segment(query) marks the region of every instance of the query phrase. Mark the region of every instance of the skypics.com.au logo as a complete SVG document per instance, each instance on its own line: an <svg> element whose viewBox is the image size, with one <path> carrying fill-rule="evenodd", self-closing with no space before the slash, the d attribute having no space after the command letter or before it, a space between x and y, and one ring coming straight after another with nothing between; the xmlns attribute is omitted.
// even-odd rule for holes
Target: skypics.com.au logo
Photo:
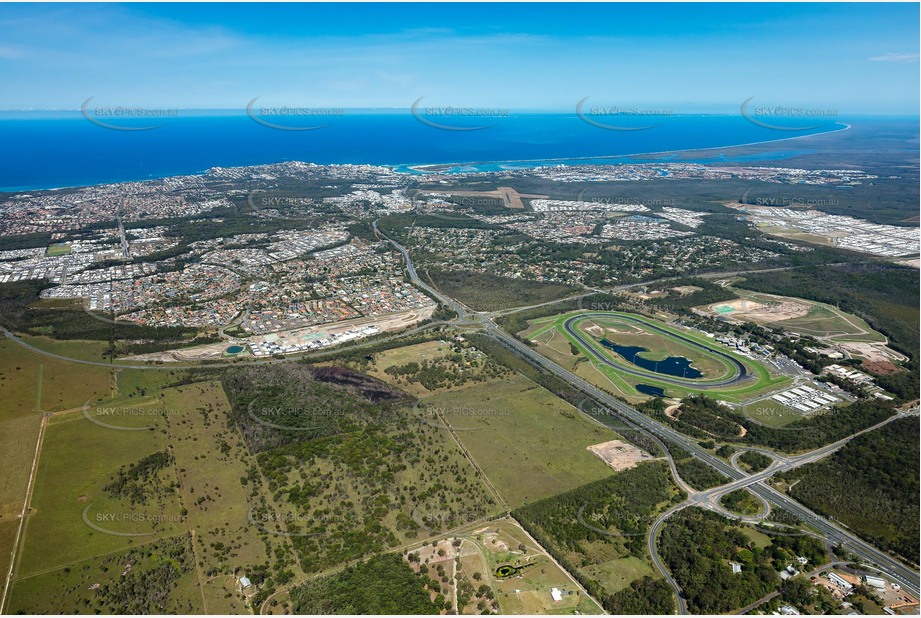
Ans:
<svg viewBox="0 0 921 618"><path fill-rule="evenodd" d="M510 114L509 109L499 108L458 107L453 106L431 107L423 107L422 102L426 97L420 97L412 103L410 110L413 117L424 125L441 130L458 132L483 130L495 126L491 124L478 124L472 125L468 124L471 119L485 119L507 118Z"/></svg>
<svg viewBox="0 0 921 618"><path fill-rule="evenodd" d="M839 200L834 198L809 198L801 196L777 196L767 197L751 196L754 186L745 191L740 199L740 203L745 205L773 207L811 209L825 207L836 207L840 205Z"/></svg>
<svg viewBox="0 0 921 618"><path fill-rule="evenodd" d="M153 401L148 405L126 406L99 406L91 413L90 406L91 400L87 400L82 407L82 415L89 421L104 428L121 431L151 431L155 429L155 425L132 426L114 425L105 420L148 418L154 418L180 415L179 410L164 407Z"/></svg>
<svg viewBox="0 0 921 618"><path fill-rule="evenodd" d="M585 97L577 103L575 108L578 116L582 121L594 127L612 131L624 131L629 132L647 130L659 127L661 123L648 124L648 119L654 119L673 116L674 112L670 109L656 108L647 108L635 106L611 105L605 105L587 106L587 101L592 97ZM633 124L640 120L644 121L643 124Z"/></svg>
<svg viewBox="0 0 921 618"><path fill-rule="evenodd" d="M331 126L327 123L316 125L317 119L323 119L338 118L344 116L345 112L343 108L314 107L288 106L262 107L256 108L256 102L261 98L257 96L248 102L246 109L247 116L259 125L276 130L295 132L315 131ZM281 125L282 120L288 121ZM305 122L310 124L297 124Z"/></svg>
<svg viewBox="0 0 921 618"><path fill-rule="evenodd" d="M476 408L465 406L454 406L442 407L421 405L417 402L412 409L413 414L424 424L448 431L473 431L487 427L489 423L477 423L477 419L486 419L511 415L510 410L503 410ZM480 426L472 426L476 423Z"/></svg>
<svg viewBox="0 0 921 618"><path fill-rule="evenodd" d="M298 512L282 512L253 507L247 512L247 521L262 531L273 536L296 537L311 537L323 535L325 531L314 531L319 527L326 529L330 524L339 522L320 521ZM305 528L315 530L310 532L301 530Z"/></svg>
<svg viewBox="0 0 921 618"><path fill-rule="evenodd" d="M742 116L749 122L757 126L777 131L805 131L814 130L828 125L829 122L815 124L816 120L837 118L839 112L834 109L810 108L799 106L785 106L781 105L765 106L757 106L752 104L754 97L749 97L741 104L740 111Z"/></svg>
<svg viewBox="0 0 921 618"><path fill-rule="evenodd" d="M147 131L160 128L163 124L137 124L137 122L153 119L175 118L180 114L178 109L115 105L116 106L99 106L91 107L91 102L96 98L94 96L85 100L81 106L81 115L90 123L105 129L129 132Z"/></svg>
<svg viewBox="0 0 921 618"><path fill-rule="evenodd" d="M138 511L113 511L90 513L93 506L92 502L82 511L81 516L83 523L93 530L110 536L127 537L147 537L161 534L160 528L185 521L185 517L181 514L169 513L149 513ZM154 528L148 531L137 531L123 530L119 528Z"/></svg>
<svg viewBox="0 0 921 618"><path fill-rule="evenodd" d="M343 416L343 412L339 410L333 410L316 407L311 408L279 406L256 406L256 400L252 400L247 407L247 415L254 421L262 426L274 429L288 431L315 431L323 428L326 423L321 422L321 419L334 419Z"/></svg>
<svg viewBox="0 0 921 618"><path fill-rule="evenodd" d="M316 201L311 198L300 196L274 196L257 193L249 193L247 197L247 204L254 214L260 217L295 222L301 222L311 218L311 209L317 206Z"/></svg>

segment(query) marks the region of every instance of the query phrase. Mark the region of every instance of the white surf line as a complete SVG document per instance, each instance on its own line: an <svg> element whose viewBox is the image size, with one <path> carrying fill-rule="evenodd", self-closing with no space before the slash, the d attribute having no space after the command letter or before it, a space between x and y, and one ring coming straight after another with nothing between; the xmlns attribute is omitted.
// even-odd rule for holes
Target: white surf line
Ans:
<svg viewBox="0 0 921 618"><path fill-rule="evenodd" d="M600 159L613 159L677 153L684 152L692 152L736 148L794 140L831 134L851 129L852 125L846 123L836 122L836 124L845 125L838 129L796 136L738 144L707 147L701 147L634 153L613 155L528 159L508 160L495 160L433 164L400 164L386 167L404 167L418 171L423 171L418 168L434 166L464 166L490 164L557 162L566 161L580 161ZM445 173L443 172L427 172L431 173ZM479 172L483 173L493 173L491 172Z"/></svg>

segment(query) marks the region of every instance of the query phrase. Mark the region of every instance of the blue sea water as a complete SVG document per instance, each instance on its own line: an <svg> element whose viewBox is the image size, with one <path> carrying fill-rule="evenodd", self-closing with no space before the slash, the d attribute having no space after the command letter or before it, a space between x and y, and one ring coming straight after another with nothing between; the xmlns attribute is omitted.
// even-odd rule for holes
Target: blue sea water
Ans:
<svg viewBox="0 0 921 618"><path fill-rule="evenodd" d="M739 116L688 115L663 118L655 128L633 131L605 130L586 123L575 114L518 114L477 122L472 119L439 119L439 124L460 128L484 126L476 130L445 130L426 125L408 112L346 113L340 116L309 119L273 119L273 123L292 127L325 125L313 131L286 131L263 126L244 114L222 115L190 114L158 119L105 120L110 124L129 128L157 125L150 130L130 131L107 129L83 118L79 112L55 114L4 113L0 118L0 190L11 191L97 184L203 172L209 168L262 164L296 160L322 164L343 163L388 165L415 174L414 165L455 163L448 171L493 171L531 167L537 163L612 163L681 160L740 162L746 159L719 154L709 159L692 159L676 154L628 158L623 155L721 147L782 139L840 129L844 125L830 121L817 128L800 131L778 131L760 127ZM780 159L805 152L796 141L784 141L758 155L757 159ZM629 127L631 119L624 119L619 126Z"/></svg>

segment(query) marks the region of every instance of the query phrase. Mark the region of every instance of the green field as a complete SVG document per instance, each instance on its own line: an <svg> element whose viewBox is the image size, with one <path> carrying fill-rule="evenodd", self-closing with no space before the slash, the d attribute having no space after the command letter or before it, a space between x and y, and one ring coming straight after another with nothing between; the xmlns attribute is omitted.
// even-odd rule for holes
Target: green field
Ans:
<svg viewBox="0 0 921 618"><path fill-rule="evenodd" d="M531 280L502 277L486 273L477 273L466 271L454 271L429 269L430 280L440 291L452 298L456 299L472 309L487 311L542 303L559 299L578 290L574 287L553 283L545 283Z"/></svg>
<svg viewBox="0 0 921 618"><path fill-rule="evenodd" d="M0 412L0 417L5 418L30 414L39 409L46 411L58 411L77 408L89 399L101 399L111 395L111 370L104 367L86 366L35 354L4 338L0 343L0 401L5 402Z"/></svg>
<svg viewBox="0 0 921 618"><path fill-rule="evenodd" d="M253 523L250 510L258 506L277 512L259 477L246 477L255 466L237 430L227 424L229 405L219 384L211 381L157 391L163 372L150 372L150 393L91 402L84 408L52 415L45 433L36 481L12 591L10 610L37 613L66 612L111 598L105 587L120 585L109 571L125 568L125 561L132 563L141 578L159 578L158 590L169 593L169 604L142 610L133 605L110 605L109 612L126 613L128 606L141 613L165 609L180 613L246 613L245 599L234 590L240 573L254 575L270 566L299 575L295 561L280 558L291 545L286 535L268 533ZM130 471L149 454L168 453L169 464L141 481L131 481ZM172 556L166 563L184 565L179 576L161 571L163 552ZM87 586L98 583L104 588L102 593L86 595ZM132 491L112 489L117 479L128 479L121 487ZM144 388L144 383L132 378L133 389ZM0 528L6 541L8 526ZM24 459L31 465L31 450Z"/></svg>
<svg viewBox="0 0 921 618"><path fill-rule="evenodd" d="M181 378L183 371L114 370L104 367L89 366L49 357L28 350L7 339L1 339L0 344L0 410L0 453L4 454L5 473L0 481L0 570L7 571L33 460L43 414L79 410L83 404L120 396L128 401ZM100 350L96 342L57 342L43 338L29 338L33 341L40 340L66 356L80 353L93 355ZM61 418L55 418L52 422L57 423Z"/></svg>
<svg viewBox="0 0 921 618"><path fill-rule="evenodd" d="M108 494L103 488L121 467L130 465L146 455L168 448L168 437L161 431L118 431L93 424L78 411L52 417L46 430L32 502L33 513L27 522L18 573L22 577L59 568L97 556L117 551L164 536L172 536L182 531L180 505L174 492L165 491L147 504L138 505ZM125 415L117 421L106 417L106 422L127 427L161 426L155 417ZM176 481L171 468L162 472L164 486ZM140 517L158 519L154 522L133 520ZM85 520L103 530L93 529Z"/></svg>
<svg viewBox="0 0 921 618"><path fill-rule="evenodd" d="M0 451L3 455L4 474L0 480L0 572L7 573L25 496L44 411L71 409L79 406L88 399L108 396L110 392L110 378L108 369L77 366L68 362L41 356L29 351L7 339L0 339L0 416Z"/></svg>
<svg viewBox="0 0 921 618"><path fill-rule="evenodd" d="M392 349L373 355L373 360L365 366L352 365L357 370L363 370L372 376L419 397L487 381L507 373L507 369L493 362L481 352L458 341L431 341Z"/></svg>
<svg viewBox="0 0 921 618"><path fill-rule="evenodd" d="M111 614L201 614L204 610L198 585L189 535L177 535L74 563L66 568L44 572L16 582L12 592L9 605L10 613L61 614L75 613L82 614L100 613Z"/></svg>
<svg viewBox="0 0 921 618"><path fill-rule="evenodd" d="M751 526L741 526L734 528L741 532L757 547L762 549L771 545L771 536L759 531Z"/></svg>
<svg viewBox="0 0 921 618"><path fill-rule="evenodd" d="M41 423L41 415L36 415L0 420L0 450L3 454L4 473L0 479L0 524L18 521L32 465ZM6 559L6 552L2 559Z"/></svg>
<svg viewBox="0 0 921 618"><path fill-rule="evenodd" d="M744 405L740 409L746 416L759 423L771 427L782 427L808 416L789 406L785 406L771 399L762 399L762 400Z"/></svg>
<svg viewBox="0 0 921 618"><path fill-rule="evenodd" d="M535 343L538 351L595 385L635 402L646 400L648 396L637 391L636 384L643 384L662 388L666 396L678 398L703 392L713 397L737 404L791 382L789 377L772 375L761 363L735 353L697 332L682 329L638 315L609 312L610 317L593 320L598 323L592 328L591 320L581 321L576 327L583 331L585 337L594 339L592 332L599 334L599 328L612 328L624 331L616 333L604 332L617 343L625 345L640 345L650 351L642 353L646 358L659 359L665 356L682 356L691 360L693 366L705 375L696 381L688 380L688 385L676 385L659 380L654 372L641 370L643 377L632 375L592 360L583 346L565 332L563 322L581 312L569 312L559 315L533 320L521 336ZM633 321L623 322L617 316L629 316L727 354L744 364L754 378L741 383L715 388L703 388L710 382L734 375L727 361L660 332L647 330ZM599 344L596 348L612 361L634 369L638 368Z"/></svg>
<svg viewBox="0 0 921 618"><path fill-rule="evenodd" d="M514 508L533 501L560 493L611 474L611 469L598 457L586 450L588 446L619 438L617 434L582 417L572 406L519 374L507 379L468 387L423 399L426 405L459 412L446 417L461 442L482 469L504 499ZM464 408L473 411L468 416L463 413Z"/></svg>
<svg viewBox="0 0 921 618"><path fill-rule="evenodd" d="M274 552L288 553L292 558L275 566L301 576L289 539L285 534L270 534L252 522L249 514L251 506L268 506L271 513L281 511L268 495L258 477L249 479L245 485L241 481L255 465L255 460L249 453L238 431L228 424L229 404L219 382L203 382L164 391L161 401L166 410L179 413L164 418L180 481L179 496L185 508L188 528L193 532L196 560L207 566L201 586L206 612L238 614L246 611L241 596L234 593L236 578L233 573L253 574L257 567L275 562Z"/></svg>
<svg viewBox="0 0 921 618"><path fill-rule="evenodd" d="M66 255L70 254L72 250L71 245L67 244L55 244L49 246L46 251L46 257L52 257Z"/></svg>
<svg viewBox="0 0 921 618"><path fill-rule="evenodd" d="M587 576L598 581L605 590L614 593L626 588L633 582L644 576L657 576L656 572L650 564L634 555L624 558L612 560L595 565L588 566L583 569Z"/></svg>

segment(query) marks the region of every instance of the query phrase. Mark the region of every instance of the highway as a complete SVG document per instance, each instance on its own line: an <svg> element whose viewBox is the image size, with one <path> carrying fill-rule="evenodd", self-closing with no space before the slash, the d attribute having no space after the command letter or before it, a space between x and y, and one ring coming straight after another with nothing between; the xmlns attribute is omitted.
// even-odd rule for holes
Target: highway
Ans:
<svg viewBox="0 0 921 618"><path fill-rule="evenodd" d="M415 285L423 289L446 306L455 311L458 315L458 320L462 321L466 318L470 312L468 308L459 302L442 294L424 282L419 276L409 254L408 250L401 244L389 238L379 229L378 225L379 219L372 221L372 227L376 234L390 242L402 255L406 263L407 272Z"/></svg>
<svg viewBox="0 0 921 618"><path fill-rule="evenodd" d="M915 570L864 541L851 532L821 516L762 481L779 471L816 460L828 455L854 436L799 456L781 459L763 472L750 476L700 447L696 441L654 420L549 359L498 327L488 315L472 312L456 301L431 288L419 279L407 249L381 232L375 220L373 229L400 251L407 263L407 271L415 284L425 289L434 297L449 307L462 307L464 311L458 314L467 319L478 319L487 334L510 350L516 352L536 366L564 380L570 385L613 411L629 424L640 427L659 439L675 444L688 451L695 457L731 479L729 484L710 490L711 494L722 493L736 487L746 487L760 500L791 513L817 531L832 545L841 545L861 560L878 568L915 597L919 595L919 574ZM655 534L666 518L662 516L650 535L650 546L654 550ZM655 552L650 551L658 569L667 574ZM703 498L712 503L707 493L694 497L695 502ZM686 606L678 593L680 610L686 611ZM905 414L901 413L889 418L883 424ZM677 587L669 575L669 580L677 591Z"/></svg>
<svg viewBox="0 0 921 618"><path fill-rule="evenodd" d="M774 462L764 471L750 475L700 447L697 441L647 416L556 363L500 328L493 321L493 317L509 312L475 312L456 300L446 296L423 281L418 274L407 249L379 230L377 221L373 221L373 228L376 234L390 242L402 255L406 263L406 271L414 284L457 313L458 317L452 323L481 327L487 335L542 370L563 380L572 387L606 408L629 427L648 434L661 444L667 442L679 446L729 479L727 484L701 492L693 492L679 477L670 456L669 464L676 481L689 495L688 500L673 507L659 517L650 529L648 540L650 555L655 565L675 591L680 613L687 613L687 607L677 584L671 577L656 551L656 536L668 517L682 508L701 506L738 519L738 515L729 513L718 503L721 496L737 488L747 487L765 506L782 508L806 523L829 543L835 545L841 544L861 561L876 567L914 596L919 596L919 575L915 570L867 543L848 530L814 512L766 483L772 475L826 457L855 437L908 414L901 412L870 428L832 444L798 455L779 454L767 449L756 449L774 458ZM193 365L131 365L75 359L36 348L0 325L1 333L22 347L44 356L82 364L114 368L153 370L171 370L197 367ZM284 361L272 359L244 364L264 364ZM203 364L199 368L214 368L221 365ZM618 372L625 369L617 365ZM748 521L759 518L744 518Z"/></svg>
<svg viewBox="0 0 921 618"><path fill-rule="evenodd" d="M702 461L736 482L738 487L747 487L756 495L774 506L785 509L817 530L834 545L841 544L861 559L880 568L908 591L917 596L919 588L919 577L917 572L867 543L858 537L762 482L771 475L787 467L775 466L752 477L700 447L696 441L652 419L622 402L548 359L490 323L486 328L488 333L507 347L518 352L535 364L565 380L571 385L619 414L619 415L664 440L680 446ZM803 456L820 458L820 454L809 453ZM791 463L788 467L804 464L806 459L801 459L799 464Z"/></svg>

